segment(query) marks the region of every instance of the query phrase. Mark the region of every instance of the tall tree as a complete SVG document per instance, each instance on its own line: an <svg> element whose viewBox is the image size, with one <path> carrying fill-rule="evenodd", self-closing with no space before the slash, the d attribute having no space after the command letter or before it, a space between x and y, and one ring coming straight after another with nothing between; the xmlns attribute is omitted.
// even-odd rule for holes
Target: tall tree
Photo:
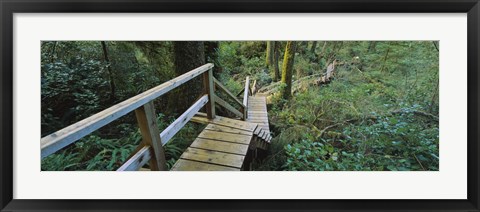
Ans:
<svg viewBox="0 0 480 212"><path fill-rule="evenodd" d="M369 44L367 52L370 53L375 53L376 51L376 41L370 41Z"/></svg>
<svg viewBox="0 0 480 212"><path fill-rule="evenodd" d="M174 48L175 72L177 76L179 76L185 73L205 64L205 51L204 42L200 41L178 41L174 43ZM202 88L203 85L201 77L197 77L181 86L179 90L171 95L169 109L174 112L181 113L191 106L203 91Z"/></svg>
<svg viewBox="0 0 480 212"><path fill-rule="evenodd" d="M317 41L313 41L312 44L310 51L313 55L315 52L316 47L317 45Z"/></svg>
<svg viewBox="0 0 480 212"><path fill-rule="evenodd" d="M267 41L266 56L266 67L269 68L270 68L273 63L274 52L274 48L275 42L273 41Z"/></svg>
<svg viewBox="0 0 480 212"><path fill-rule="evenodd" d="M111 66L110 59L109 59L107 46L105 41L101 41L101 43L103 51L104 59L107 64L107 69L109 74L110 88L110 100L112 103L114 102L116 97L115 94L116 90L116 86L114 81L113 72Z"/></svg>
<svg viewBox="0 0 480 212"><path fill-rule="evenodd" d="M279 64L280 48L280 42L275 42L274 53L274 58L273 62L274 70L274 81L278 81L280 77L279 67L278 62Z"/></svg>
<svg viewBox="0 0 480 212"><path fill-rule="evenodd" d="M206 41L204 42L205 48L205 59L207 63L213 63L214 65L213 72L215 77L217 78L219 77L218 74L220 74L222 72L222 68L220 67L219 58L219 52L218 54L219 48L219 41Z"/></svg>
<svg viewBox="0 0 480 212"><path fill-rule="evenodd" d="M282 96L284 99L288 99L291 97L292 77L293 68L296 49L296 42L294 41L288 41L286 45L286 49L284 54L284 58L282 68L282 77L281 82L286 84L287 85L283 87L281 94L282 92Z"/></svg>

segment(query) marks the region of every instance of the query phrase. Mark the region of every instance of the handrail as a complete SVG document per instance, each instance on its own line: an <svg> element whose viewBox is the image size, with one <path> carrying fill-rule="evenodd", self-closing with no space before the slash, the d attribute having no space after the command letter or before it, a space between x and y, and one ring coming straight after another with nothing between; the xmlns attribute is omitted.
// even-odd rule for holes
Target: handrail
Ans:
<svg viewBox="0 0 480 212"><path fill-rule="evenodd" d="M104 126L149 102L159 97L177 87L207 71L211 72L214 65L210 63L208 63L162 84L126 100L89 117L51 134L42 138L41 141L41 159L80 139L94 131Z"/></svg>
<svg viewBox="0 0 480 212"><path fill-rule="evenodd" d="M246 79L244 93L243 101L243 105L245 105L248 110L248 98L250 90L250 87L249 76L247 76ZM247 119L248 113L246 109L245 112L244 112Z"/></svg>
<svg viewBox="0 0 480 212"><path fill-rule="evenodd" d="M237 103L241 106L244 107L246 107L246 105L245 105L232 94L222 83L215 78L213 78L214 81L217 88L221 88L219 89L221 90L231 98Z"/></svg>
<svg viewBox="0 0 480 212"><path fill-rule="evenodd" d="M232 106L227 102L219 97L215 95L215 102L222 106L226 109L233 113L239 117L243 117L245 121L244 115L245 114L241 112L236 109L236 108Z"/></svg>
<svg viewBox="0 0 480 212"><path fill-rule="evenodd" d="M199 112L202 107L209 101L208 96L209 95L204 95L197 101L180 116L164 130L160 133L161 142L163 147L187 122L198 112Z"/></svg>
<svg viewBox="0 0 480 212"><path fill-rule="evenodd" d="M145 164L151 159L151 147L149 146L144 146L138 151L133 155L131 159L127 160L117 171L135 171L142 167Z"/></svg>
<svg viewBox="0 0 480 212"><path fill-rule="evenodd" d="M247 105L244 105L241 101L237 99L237 97L232 94L223 84L215 78L213 76L213 80L215 84L215 86L225 93L229 97L235 101L235 103L236 103L241 106L241 111L243 112L238 111L235 107L232 106L228 103L219 97L217 96L215 96L215 102L222 106L226 109L240 117L244 120L246 120L246 113Z"/></svg>

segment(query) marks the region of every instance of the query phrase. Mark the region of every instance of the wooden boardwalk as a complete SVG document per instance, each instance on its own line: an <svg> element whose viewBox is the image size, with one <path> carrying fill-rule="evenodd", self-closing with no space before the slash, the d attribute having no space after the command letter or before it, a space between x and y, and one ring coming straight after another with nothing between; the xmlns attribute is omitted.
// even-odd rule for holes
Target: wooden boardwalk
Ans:
<svg viewBox="0 0 480 212"><path fill-rule="evenodd" d="M248 117L247 121L242 121L218 116L212 120L207 119L205 114L199 113L191 121L207 124L205 128L185 152L180 157L180 158L170 170L175 171L238 171L246 169L244 162L247 156L249 150L257 150L255 148L266 149L271 138L270 134L266 104L266 98L261 96L250 96L248 100Z"/></svg>
<svg viewBox="0 0 480 212"><path fill-rule="evenodd" d="M258 125L269 133L270 131L268 120L268 114L266 104L266 97L262 96L251 96L250 98L249 96L248 107L248 116L247 121L253 123L257 123Z"/></svg>
<svg viewBox="0 0 480 212"><path fill-rule="evenodd" d="M192 118L192 121L207 124L204 130L198 136L171 169L173 171L240 171L243 167L245 158L249 150L253 145L252 140L257 124L218 116L214 120L209 120L201 114Z"/></svg>
<svg viewBox="0 0 480 212"><path fill-rule="evenodd" d="M271 139L265 97L251 95L256 92L256 80L251 89L249 77L246 77L244 90L238 95L243 94L242 102L214 77L212 69L214 65L210 63L201 66L137 95L51 134L41 138L40 142L42 159L68 146L104 126L131 112L135 113L142 138L142 141L136 149L116 171L135 171L142 170L167 171L167 164L164 146L190 121L205 123L206 127L185 151L170 170L193 170L202 171L215 170L230 171L249 170L258 149L266 149ZM160 133L157 122L157 114L155 110L154 100L185 83L199 76L203 77L203 93L196 101L173 122ZM218 116L215 111L215 107L222 107L230 112L230 118ZM223 96L234 101L226 101L220 97ZM149 162L149 169L142 168ZM199 112L203 107L207 113ZM218 91L224 95L217 95Z"/></svg>

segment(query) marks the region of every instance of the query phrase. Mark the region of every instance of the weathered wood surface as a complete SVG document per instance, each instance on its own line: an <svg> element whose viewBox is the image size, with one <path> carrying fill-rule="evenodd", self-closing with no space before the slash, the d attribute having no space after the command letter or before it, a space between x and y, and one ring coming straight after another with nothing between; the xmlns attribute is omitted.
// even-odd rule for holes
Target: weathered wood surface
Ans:
<svg viewBox="0 0 480 212"><path fill-rule="evenodd" d="M171 171L240 171L240 169L238 168L234 168L225 166L221 166L207 163L205 163L194 161L189 160L179 159L176 164L172 167Z"/></svg>
<svg viewBox="0 0 480 212"><path fill-rule="evenodd" d="M80 139L85 136L102 127L121 117L147 103L155 99L203 73L213 68L213 64L209 63L186 73L162 84L124 101L102 111L56 132L42 138L41 141L41 159Z"/></svg>
<svg viewBox="0 0 480 212"><path fill-rule="evenodd" d="M243 104L244 105L248 105L249 96L250 90L250 81L248 76L247 75L246 79L244 91ZM247 117L248 119L248 116Z"/></svg>
<svg viewBox="0 0 480 212"><path fill-rule="evenodd" d="M258 124L258 127L255 129L254 134L256 138L256 144L255 144L257 148L266 149L271 139L269 124L268 119L268 114L266 104L266 97L262 96L250 96L248 102L248 117L247 121L253 123Z"/></svg>
<svg viewBox="0 0 480 212"><path fill-rule="evenodd" d="M215 140L211 140L207 139L198 138L189 146L191 147L210 150L234 154L245 155L248 148L248 145L235 143L225 142Z"/></svg>
<svg viewBox="0 0 480 212"><path fill-rule="evenodd" d="M252 139L254 136L254 131L257 127L257 124L218 116L214 119L207 119L205 114L200 113L191 120L199 119L202 123L208 123L206 127L198 136L171 169L176 171L185 170L193 171L220 170L226 171L239 170L243 168L245 158L249 149L252 145Z"/></svg>
<svg viewBox="0 0 480 212"><path fill-rule="evenodd" d="M213 74L212 69L209 69L207 72L203 73L204 87L204 94L207 94L208 96L208 104L206 104L206 108L207 116L209 119L215 118L215 112L214 89L214 85Z"/></svg>
<svg viewBox="0 0 480 212"><path fill-rule="evenodd" d="M185 124L189 122L192 117L195 116L204 105L206 105L209 100L209 99L208 95L204 95L180 116L171 124L163 131L160 134L161 139L162 141L162 145L165 145Z"/></svg>
<svg viewBox="0 0 480 212"><path fill-rule="evenodd" d="M116 171L136 171L138 170L151 159L151 150L150 146L145 146L142 148L136 153Z"/></svg>
<svg viewBox="0 0 480 212"><path fill-rule="evenodd" d="M268 114L266 104L266 98L262 96L250 96L248 102L248 117L247 121L252 123L256 123L262 126L263 129L270 133L269 125L268 124Z"/></svg>
<svg viewBox="0 0 480 212"><path fill-rule="evenodd" d="M239 117L242 118L244 117L244 113L243 113L239 111L234 107L227 102L222 99L219 97L215 95L214 94L215 103L219 104L221 106L229 111L233 113Z"/></svg>
<svg viewBox="0 0 480 212"><path fill-rule="evenodd" d="M237 99L237 97L230 92L224 85L215 78L213 78L214 82L215 82L215 86L225 93L226 94L232 99L240 106L245 109L246 105L244 105L241 101Z"/></svg>
<svg viewBox="0 0 480 212"><path fill-rule="evenodd" d="M220 152L211 150L207 150L194 148L189 147L181 156L181 159L191 160L218 165L231 167L240 169L242 167L245 156L243 155L239 155Z"/></svg>
<svg viewBox="0 0 480 212"><path fill-rule="evenodd" d="M204 124L213 123L217 125L226 126L238 129L242 129L244 130L251 131L255 130L257 124L253 123L227 118L220 116L217 115L215 119L211 120L210 120L206 118L206 114L204 113L198 112L191 120L191 121Z"/></svg>
<svg viewBox="0 0 480 212"><path fill-rule="evenodd" d="M213 140L217 140L227 142L237 143L249 145L251 139L251 135L246 135L236 134L225 132L207 130L203 130L198 136L198 138L201 138Z"/></svg>
<svg viewBox="0 0 480 212"><path fill-rule="evenodd" d="M239 129L226 126L219 125L213 124L209 124L211 125L206 125L208 126L204 129L206 130L210 130L222 132L226 132L234 134L248 135L252 135L252 132L247 130Z"/></svg>
<svg viewBox="0 0 480 212"><path fill-rule="evenodd" d="M165 154L156 119L157 120L154 106L153 101L150 102L135 110L135 113L142 137L142 143L146 146L150 146L152 150L153 154L151 155L150 166L152 170L158 170L162 171L167 170L166 163Z"/></svg>

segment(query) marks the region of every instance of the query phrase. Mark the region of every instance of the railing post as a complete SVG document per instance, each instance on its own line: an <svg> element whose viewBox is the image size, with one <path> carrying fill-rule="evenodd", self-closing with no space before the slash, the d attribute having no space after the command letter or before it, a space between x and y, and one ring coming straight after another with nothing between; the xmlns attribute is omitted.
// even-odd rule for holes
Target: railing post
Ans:
<svg viewBox="0 0 480 212"><path fill-rule="evenodd" d="M208 71L203 74L204 80L204 93L208 95L208 103L206 104L206 108L207 118L210 119L214 119L215 117L215 111L214 92L214 87L213 72L211 67Z"/></svg>
<svg viewBox="0 0 480 212"><path fill-rule="evenodd" d="M152 157L150 161L150 166L151 170L160 171L167 170L166 164L165 153L163 148L157 123L156 118L155 110L154 105L152 100L146 104L135 110L137 120L141 133L144 144L152 147Z"/></svg>
<svg viewBox="0 0 480 212"><path fill-rule="evenodd" d="M244 91L243 105L245 106L244 115L244 116L245 121L248 117L248 98L250 91L250 87L249 89L250 85L249 76L247 76L246 79Z"/></svg>

